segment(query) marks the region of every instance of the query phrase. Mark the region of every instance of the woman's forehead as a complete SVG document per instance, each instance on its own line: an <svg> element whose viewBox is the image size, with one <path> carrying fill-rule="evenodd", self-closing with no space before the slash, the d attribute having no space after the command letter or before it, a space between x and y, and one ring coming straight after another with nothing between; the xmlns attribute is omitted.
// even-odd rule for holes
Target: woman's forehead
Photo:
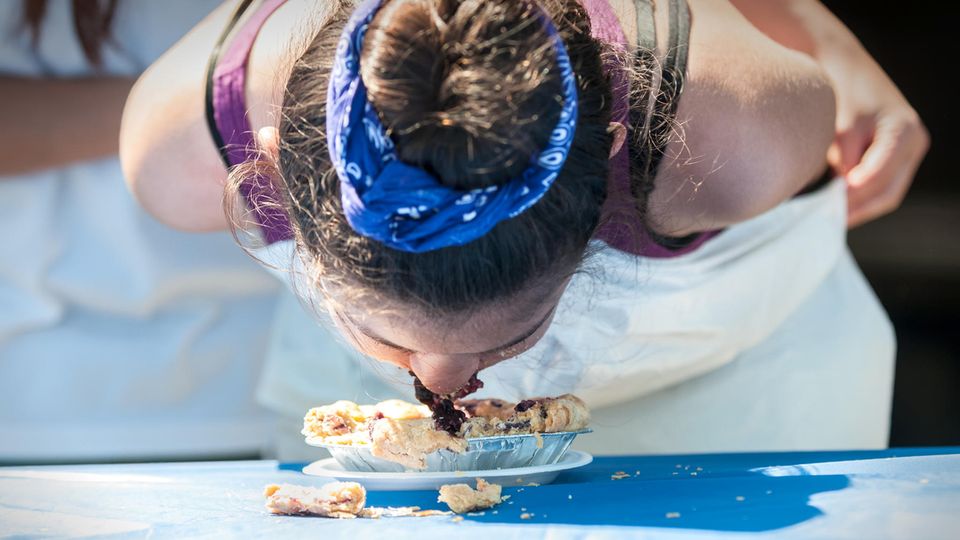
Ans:
<svg viewBox="0 0 960 540"><path fill-rule="evenodd" d="M474 354L485 353L516 344L535 334L554 312L564 287L549 294L526 294L510 302L501 302L478 307L466 313L445 315L432 314L413 307L405 309L385 303L379 308L359 309L355 307L343 307L339 315L365 336L394 347L412 351L451 354Z"/></svg>

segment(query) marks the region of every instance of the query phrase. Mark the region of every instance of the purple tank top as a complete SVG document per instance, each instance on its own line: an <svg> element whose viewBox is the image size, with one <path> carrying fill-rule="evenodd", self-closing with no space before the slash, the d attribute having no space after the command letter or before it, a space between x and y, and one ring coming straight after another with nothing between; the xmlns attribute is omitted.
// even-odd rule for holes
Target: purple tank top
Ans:
<svg viewBox="0 0 960 540"><path fill-rule="evenodd" d="M214 120L225 148L225 159L230 167L257 158L254 137L248 117L245 96L247 64L255 39L266 21L286 0L265 0L237 31L229 47L221 56L213 74L211 93ZM265 242L271 244L292 238L293 234L287 214L277 205L271 203L282 199L274 184L266 178L256 176L241 184L240 191L250 208L254 209L253 216L263 233Z"/></svg>
<svg viewBox="0 0 960 540"><path fill-rule="evenodd" d="M603 210L602 222L594 236L618 250L640 256L654 258L669 258L692 252L719 232L713 231L699 234L691 239L682 247L674 249L661 245L651 235L648 228L638 219L637 205L630 188L630 163L629 144L624 144L618 153L611 158L609 166L608 195ZM580 0L590 18L593 37L623 50L627 50L629 43L617 17L607 0ZM613 99L611 120L629 126L629 101L630 83L625 67L614 57L607 56L604 60L604 70L609 74Z"/></svg>
<svg viewBox="0 0 960 540"><path fill-rule="evenodd" d="M211 92L214 121L226 148L225 157L231 167L257 157L245 101L246 68L252 46L264 23L286 0L265 0L238 30L229 47L221 56L213 75ZM662 258L678 256L693 251L717 233L701 233L691 242L679 249L670 249L655 242L644 225L639 222L629 183L629 145L625 145L611 158L607 200L603 209L603 220L594 237L619 250L644 257ZM265 178L255 177L241 186L241 192L251 207L257 209L254 214L268 244L293 238L292 229L284 211L269 202L281 200L276 187ZM626 49L628 42L616 15L606 0L581 0L592 21L592 32L595 38ZM623 65L615 60L605 60L604 67L610 77L614 97L612 119L627 126L629 114L629 80Z"/></svg>

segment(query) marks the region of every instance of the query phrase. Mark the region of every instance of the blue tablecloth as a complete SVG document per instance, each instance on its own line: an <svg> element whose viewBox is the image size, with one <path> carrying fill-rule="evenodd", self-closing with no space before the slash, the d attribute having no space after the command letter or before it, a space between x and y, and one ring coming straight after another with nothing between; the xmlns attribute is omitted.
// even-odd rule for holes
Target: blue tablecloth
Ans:
<svg viewBox="0 0 960 540"><path fill-rule="evenodd" d="M270 461L0 468L0 536L123 535L133 537L331 537L392 539L445 537L457 539L610 538L860 538L960 539L960 447L869 451L614 457L597 458L590 466L563 474L551 485L505 489L512 499L493 510L457 521L450 517L337 520L270 515L263 506L262 486L271 483L320 484L322 480L300 474L301 464L280 464ZM435 492L370 492L368 505L440 508Z"/></svg>

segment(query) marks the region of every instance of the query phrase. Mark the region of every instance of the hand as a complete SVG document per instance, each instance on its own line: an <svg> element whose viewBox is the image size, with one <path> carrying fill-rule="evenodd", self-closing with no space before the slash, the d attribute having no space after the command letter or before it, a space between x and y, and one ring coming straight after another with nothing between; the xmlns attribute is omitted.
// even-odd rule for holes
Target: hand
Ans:
<svg viewBox="0 0 960 540"><path fill-rule="evenodd" d="M911 184L916 172L930 145L930 136L918 115L894 84L866 52L860 49L854 63L844 62L844 69L828 70L834 82L837 102L836 138L828 154L829 163L846 179L848 184L848 227L855 227L891 212L899 207Z"/></svg>

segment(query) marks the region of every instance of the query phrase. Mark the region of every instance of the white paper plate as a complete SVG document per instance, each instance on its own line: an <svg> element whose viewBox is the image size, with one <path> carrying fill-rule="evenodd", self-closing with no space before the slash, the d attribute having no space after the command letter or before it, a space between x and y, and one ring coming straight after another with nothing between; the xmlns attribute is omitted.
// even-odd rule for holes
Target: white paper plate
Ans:
<svg viewBox="0 0 960 540"><path fill-rule="evenodd" d="M372 491L419 490L434 490L445 484L462 483L477 477L505 486L522 486L532 483L543 485L552 482L561 472L584 466L592 462L593 458L589 453L569 449L555 464L516 468L447 472L373 472L347 471L332 458L316 461L304 467L303 473L307 475L328 478L332 480L357 482Z"/></svg>

